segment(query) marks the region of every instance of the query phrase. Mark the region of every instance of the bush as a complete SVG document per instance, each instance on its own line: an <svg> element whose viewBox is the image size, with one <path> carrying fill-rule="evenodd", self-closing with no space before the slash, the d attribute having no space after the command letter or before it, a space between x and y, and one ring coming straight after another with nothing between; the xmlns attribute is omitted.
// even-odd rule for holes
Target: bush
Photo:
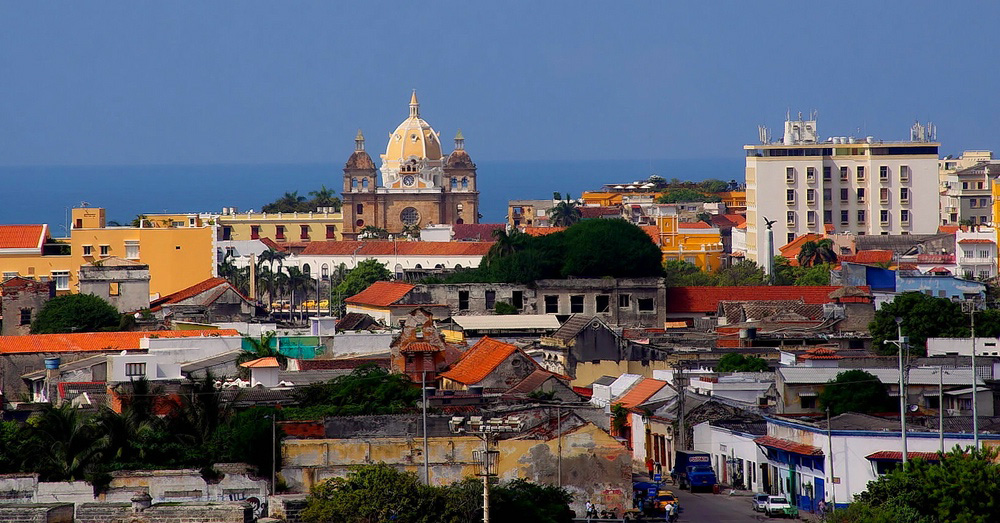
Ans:
<svg viewBox="0 0 1000 523"><path fill-rule="evenodd" d="M108 302L97 296L86 294L72 294L56 297L46 302L39 312L31 327L31 334L46 334L80 332L113 331L120 329L121 320L119 312Z"/></svg>

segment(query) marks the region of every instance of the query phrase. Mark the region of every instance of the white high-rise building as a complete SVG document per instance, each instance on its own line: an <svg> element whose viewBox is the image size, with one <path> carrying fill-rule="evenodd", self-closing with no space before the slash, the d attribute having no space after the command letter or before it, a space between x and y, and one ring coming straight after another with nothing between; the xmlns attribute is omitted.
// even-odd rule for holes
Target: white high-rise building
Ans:
<svg viewBox="0 0 1000 523"><path fill-rule="evenodd" d="M783 139L772 143L765 128L760 128L761 145L746 145L747 258L766 266L767 230L765 219L773 220L774 252L781 246L806 233L891 234L919 234L936 233L939 222L938 143L934 141L933 125L914 124L909 141L891 142L869 138L836 137L820 140L814 117L804 121L800 112L798 119L786 118Z"/></svg>

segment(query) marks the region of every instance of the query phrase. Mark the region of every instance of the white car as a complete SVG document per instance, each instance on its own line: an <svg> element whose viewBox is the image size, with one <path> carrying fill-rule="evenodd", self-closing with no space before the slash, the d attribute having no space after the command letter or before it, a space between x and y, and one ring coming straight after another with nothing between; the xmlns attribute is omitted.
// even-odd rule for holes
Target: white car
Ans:
<svg viewBox="0 0 1000 523"><path fill-rule="evenodd" d="M793 512L792 507L785 497L781 496L768 496L767 500L764 507L764 511L768 517L781 516L789 515Z"/></svg>
<svg viewBox="0 0 1000 523"><path fill-rule="evenodd" d="M751 499L752 509L756 512L763 512L765 508L769 495L761 493L758 493L753 495Z"/></svg>

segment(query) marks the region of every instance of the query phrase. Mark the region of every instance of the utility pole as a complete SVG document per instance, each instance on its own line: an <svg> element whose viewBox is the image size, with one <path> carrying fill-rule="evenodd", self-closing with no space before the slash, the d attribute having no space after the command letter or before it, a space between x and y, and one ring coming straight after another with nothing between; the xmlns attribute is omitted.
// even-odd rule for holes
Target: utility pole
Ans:
<svg viewBox="0 0 1000 523"><path fill-rule="evenodd" d="M561 415L561 406L557 404L556 408L557 412L557 435L558 439L557 448L557 487L561 488L562 484L561 479L561 469L562 447Z"/></svg>
<svg viewBox="0 0 1000 523"><path fill-rule="evenodd" d="M683 450L687 449L686 442L685 415L685 393L686 385L684 373L684 366L679 360L675 367L676 370L675 375L676 387L675 389L678 395L678 426L677 445L674 450L680 449Z"/></svg>
<svg viewBox="0 0 1000 523"><path fill-rule="evenodd" d="M829 407L826 407L827 423L827 430L830 464L830 490L832 498L832 509L836 511L836 488L834 466L834 451L832 445L832 431L830 419L830 411Z"/></svg>
<svg viewBox="0 0 1000 523"><path fill-rule="evenodd" d="M907 405L906 382L905 378L906 372L903 361L904 355L904 348L908 340L901 335L901 324L903 320L901 317L896 317L895 321L897 325L897 341L887 340L890 343L896 344L898 348L899 362L899 394L900 416L901 430L902 452L902 463L905 467L908 458L906 426L906 409Z"/></svg>
<svg viewBox="0 0 1000 523"><path fill-rule="evenodd" d="M939 393L938 397L939 401L939 438L940 452L944 453L944 438L943 421L944 417L943 396L943 365L939 369Z"/></svg>
<svg viewBox="0 0 1000 523"><path fill-rule="evenodd" d="M972 344L971 360L972 370L972 405L973 427L974 445L975 449L979 450L978 417L978 410L977 406L978 394L976 364L976 348L975 325L975 303L974 301L970 303L971 338Z"/></svg>
<svg viewBox="0 0 1000 523"><path fill-rule="evenodd" d="M428 445L427 422L427 394L426 379L427 371L423 369L421 382L422 388L422 423L423 445L424 477L424 481L425 485L430 485L429 480L429 466Z"/></svg>

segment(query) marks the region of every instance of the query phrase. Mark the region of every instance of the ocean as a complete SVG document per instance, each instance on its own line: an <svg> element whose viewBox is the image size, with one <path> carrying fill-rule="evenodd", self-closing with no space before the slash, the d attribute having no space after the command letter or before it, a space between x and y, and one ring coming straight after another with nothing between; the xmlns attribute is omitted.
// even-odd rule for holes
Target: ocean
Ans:
<svg viewBox="0 0 1000 523"><path fill-rule="evenodd" d="M240 211L257 210L288 192L296 191L304 196L323 185L338 192L342 189L342 164L275 164L265 165L35 166L0 166L0 178L3 182L3 196L0 200L0 224L48 223L53 236L65 236L69 209L85 202L89 207L106 207L108 221L129 222L138 214L172 212L221 212L223 207L235 207ZM653 173L668 179L699 180L710 178L743 181L743 157L728 158L594 161L477 161L482 223L497 223L505 220L508 199L550 199L553 192L568 193L577 198L584 190L598 190L606 183L625 183L645 179Z"/></svg>

